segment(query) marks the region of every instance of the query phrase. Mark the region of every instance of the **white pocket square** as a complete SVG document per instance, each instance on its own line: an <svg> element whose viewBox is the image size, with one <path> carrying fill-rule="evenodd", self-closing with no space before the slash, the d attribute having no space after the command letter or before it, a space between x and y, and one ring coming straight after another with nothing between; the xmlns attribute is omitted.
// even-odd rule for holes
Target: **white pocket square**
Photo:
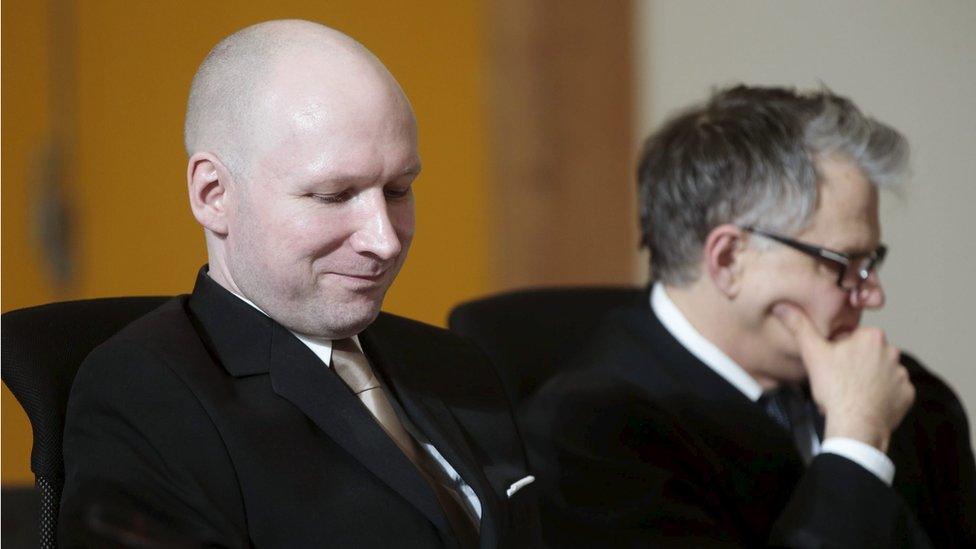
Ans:
<svg viewBox="0 0 976 549"><path fill-rule="evenodd" d="M506 492L508 498L510 498L516 493L524 487L530 484L535 481L535 476L529 475L510 485Z"/></svg>

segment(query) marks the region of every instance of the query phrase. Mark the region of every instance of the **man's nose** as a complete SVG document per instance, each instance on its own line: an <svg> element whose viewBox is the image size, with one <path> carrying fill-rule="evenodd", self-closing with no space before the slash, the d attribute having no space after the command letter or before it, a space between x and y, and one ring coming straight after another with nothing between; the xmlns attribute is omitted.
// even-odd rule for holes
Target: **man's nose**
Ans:
<svg viewBox="0 0 976 549"><path fill-rule="evenodd" d="M850 298L853 306L865 309L879 309L883 307L885 303L885 293L879 276L876 271L872 271L868 278L857 288L850 292Z"/></svg>
<svg viewBox="0 0 976 549"><path fill-rule="evenodd" d="M396 231L390 219L385 197L381 191L378 197L371 195L367 197L361 197L360 211L356 215L357 228L350 238L350 243L356 252L372 255L381 260L388 260L396 257L401 252L401 243Z"/></svg>

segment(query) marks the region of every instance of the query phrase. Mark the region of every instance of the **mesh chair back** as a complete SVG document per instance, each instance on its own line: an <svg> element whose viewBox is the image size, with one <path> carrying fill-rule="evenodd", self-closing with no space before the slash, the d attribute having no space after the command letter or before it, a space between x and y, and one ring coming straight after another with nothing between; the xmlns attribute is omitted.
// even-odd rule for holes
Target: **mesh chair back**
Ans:
<svg viewBox="0 0 976 549"><path fill-rule="evenodd" d="M57 516L64 479L64 467L62 455L62 438L66 405L70 389L79 365L92 350L126 325L165 302L170 297L123 297L61 302L11 311L0 316L0 354L2 358L2 379L24 409L30 421L33 434L31 469L35 475L41 503L40 532L42 547L56 547Z"/></svg>
<svg viewBox="0 0 976 549"><path fill-rule="evenodd" d="M578 287L574 288L551 288L516 291L467 302L456 307L449 316L449 328L454 332L472 339L483 349L499 370L505 384L517 407L547 380L565 366L575 345L594 332L604 314L614 308L647 298L647 291L629 287Z"/></svg>

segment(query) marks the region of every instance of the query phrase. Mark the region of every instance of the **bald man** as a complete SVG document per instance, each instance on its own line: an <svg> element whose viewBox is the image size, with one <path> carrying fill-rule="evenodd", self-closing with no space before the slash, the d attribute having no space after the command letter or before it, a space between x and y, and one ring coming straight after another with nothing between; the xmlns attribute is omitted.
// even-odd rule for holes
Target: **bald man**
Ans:
<svg viewBox="0 0 976 549"><path fill-rule="evenodd" d="M246 28L221 41L205 59L193 80L186 117L187 179L191 211L204 230L209 263L200 270L192 295L178 297L129 326L100 347L82 365L71 392L64 442L66 481L62 503L61 540L65 545L138 544L291 547L508 547L534 544L534 489L512 413L497 376L479 351L443 330L380 312L383 297L405 260L415 230L412 184L420 171L416 122L407 98L385 67L361 45L337 31L306 21L273 21Z"/></svg>

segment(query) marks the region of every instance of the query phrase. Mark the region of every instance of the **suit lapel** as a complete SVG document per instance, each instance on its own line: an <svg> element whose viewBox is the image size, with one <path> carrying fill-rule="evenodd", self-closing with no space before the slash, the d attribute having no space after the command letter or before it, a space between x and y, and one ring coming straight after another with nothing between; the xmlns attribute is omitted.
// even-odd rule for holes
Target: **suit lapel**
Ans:
<svg viewBox="0 0 976 549"><path fill-rule="evenodd" d="M480 531L480 543L482 547L493 547L497 545L497 533L505 527L499 523L504 519L504 514L500 512L499 503L488 479L479 465L454 414L442 399L430 393L417 390L417 384L412 382L411 370L425 365L408 365L397 359L388 345L384 345L371 336L368 330L360 334L360 340L375 370L381 374L412 423L424 434L478 496L482 507L482 515Z"/></svg>
<svg viewBox="0 0 976 549"><path fill-rule="evenodd" d="M453 540L453 533L431 489L415 467L381 428L369 412L341 380L336 376L303 344L284 328L276 324L271 343L272 348L270 372L273 390L279 395L293 403L323 431L367 469L420 510L437 528L445 540Z"/></svg>
<svg viewBox="0 0 976 549"><path fill-rule="evenodd" d="M437 529L447 547L457 546L456 538L432 490L416 468L389 437L349 388L302 343L282 326L229 292L208 277L205 266L200 272L189 305L195 322L203 326L197 331L205 335L208 346L217 361L234 377L269 374L274 392L294 405L354 459L420 511ZM423 399L397 380L400 374L408 374L410 370L387 358L366 331L361 338L374 370L385 379L410 418L478 494L483 506L482 537L483 543L498 513L496 501L484 476L471 457L470 449L449 409L437 398ZM397 370L397 375L382 375L390 369Z"/></svg>
<svg viewBox="0 0 976 549"><path fill-rule="evenodd" d="M627 354L634 357L634 364L628 369L641 386L650 387L661 383L661 377L665 376L669 382L665 386L673 388L667 404L696 425L699 431L707 432L711 441L720 451L729 451L735 448L753 456L779 456L777 460L798 467L803 464L792 440L761 408L713 370L696 358L666 331L652 311L642 308L639 315L631 315L628 320L630 332L641 335L632 340L638 345ZM647 357L652 357L653 367L646 365Z"/></svg>
<svg viewBox="0 0 976 549"><path fill-rule="evenodd" d="M695 434L705 448L715 480L727 487L722 491L735 497L727 504L738 511L742 521L754 531L764 531L788 499L805 468L791 438L755 403L685 349L661 324L649 307L630 310L615 328L617 340L627 347L620 353L627 358L617 373L647 391L653 401L662 403L678 417L688 431ZM627 333L630 337L620 338L620 332Z"/></svg>

